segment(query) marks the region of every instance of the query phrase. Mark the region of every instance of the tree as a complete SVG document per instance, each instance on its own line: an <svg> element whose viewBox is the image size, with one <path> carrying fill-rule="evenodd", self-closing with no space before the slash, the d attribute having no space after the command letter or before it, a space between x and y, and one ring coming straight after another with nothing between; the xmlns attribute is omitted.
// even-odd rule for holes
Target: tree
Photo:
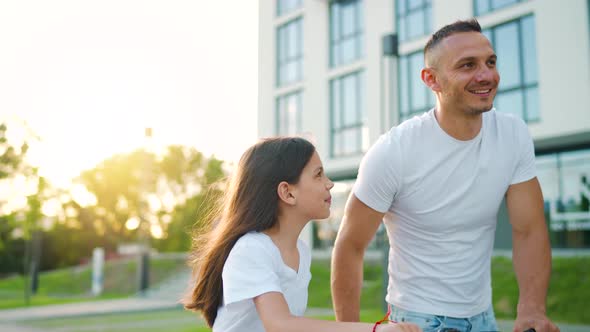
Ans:
<svg viewBox="0 0 590 332"><path fill-rule="evenodd" d="M75 216L68 218L68 224L80 230L94 230L94 235L102 240L91 242L113 250L118 243L137 241L142 227L137 227L137 219L147 226L155 239L152 244L162 250L187 250L190 246L190 234L193 224L202 219L219 193L218 183L225 175L222 161L214 158L207 158L192 147L174 145L168 147L163 155L159 157L150 152L139 150L126 154L117 155L105 160L95 167L82 173L78 180L97 199L94 205L83 207L73 201L64 205L64 209L72 209L76 211ZM84 248L84 252L90 255L89 248Z"/></svg>
<svg viewBox="0 0 590 332"><path fill-rule="evenodd" d="M0 273L4 273L18 271L22 271L23 266L22 257L27 255L24 254L26 241L30 238L32 228L37 220L33 220L36 206L35 199L28 197L26 207L17 207L9 206L7 199L9 197L0 198ZM37 170L29 165L26 161L26 157L29 147L27 140L36 139L32 134L25 135L25 139L21 142L13 142L9 141L8 136L9 129L7 123L0 123L0 186L7 188L14 188L14 182L21 179L25 179L25 181L38 181ZM8 197L12 196L11 192ZM14 126L18 126L15 122Z"/></svg>

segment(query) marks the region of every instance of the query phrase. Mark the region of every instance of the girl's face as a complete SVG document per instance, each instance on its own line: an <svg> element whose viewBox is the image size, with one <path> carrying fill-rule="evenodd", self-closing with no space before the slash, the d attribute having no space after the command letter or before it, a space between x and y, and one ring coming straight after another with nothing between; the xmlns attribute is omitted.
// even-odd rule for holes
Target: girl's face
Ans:
<svg viewBox="0 0 590 332"><path fill-rule="evenodd" d="M315 151L312 157L303 170L299 181L294 187L297 193L296 207L302 214L306 216L308 220L317 219L323 219L328 218L330 214L331 198L330 190L334 185L332 181L325 175L322 163L318 154Z"/></svg>

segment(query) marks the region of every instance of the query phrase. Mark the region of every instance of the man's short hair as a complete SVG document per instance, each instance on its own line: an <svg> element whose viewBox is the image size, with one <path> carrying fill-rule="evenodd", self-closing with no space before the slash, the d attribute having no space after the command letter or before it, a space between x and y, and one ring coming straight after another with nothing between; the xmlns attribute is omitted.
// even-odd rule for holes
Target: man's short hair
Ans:
<svg viewBox="0 0 590 332"><path fill-rule="evenodd" d="M426 44L424 48L424 56L429 52L435 47L444 39L456 33L465 32L477 32L481 33L481 27L476 19L473 18L468 20L459 20L451 24L445 26L440 29L433 34Z"/></svg>

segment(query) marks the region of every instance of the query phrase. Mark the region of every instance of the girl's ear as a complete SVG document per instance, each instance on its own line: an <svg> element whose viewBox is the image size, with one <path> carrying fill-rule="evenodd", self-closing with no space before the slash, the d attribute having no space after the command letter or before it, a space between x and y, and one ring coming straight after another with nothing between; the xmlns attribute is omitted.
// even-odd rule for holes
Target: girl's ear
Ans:
<svg viewBox="0 0 590 332"><path fill-rule="evenodd" d="M280 200L289 205L295 205L296 201L293 188L290 184L284 181L278 184L277 191Z"/></svg>

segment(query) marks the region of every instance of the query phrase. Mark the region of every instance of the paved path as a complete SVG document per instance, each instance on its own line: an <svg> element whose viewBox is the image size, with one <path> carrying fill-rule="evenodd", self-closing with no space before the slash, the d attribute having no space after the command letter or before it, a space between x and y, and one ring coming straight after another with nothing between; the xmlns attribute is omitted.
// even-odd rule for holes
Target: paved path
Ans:
<svg viewBox="0 0 590 332"><path fill-rule="evenodd" d="M177 303L169 300L160 300L148 299L139 297L130 298L73 303L22 308L4 310L0 310L0 324L10 322L16 322L35 319L41 319L67 317L98 315L100 314L145 311L168 309L181 306Z"/></svg>

